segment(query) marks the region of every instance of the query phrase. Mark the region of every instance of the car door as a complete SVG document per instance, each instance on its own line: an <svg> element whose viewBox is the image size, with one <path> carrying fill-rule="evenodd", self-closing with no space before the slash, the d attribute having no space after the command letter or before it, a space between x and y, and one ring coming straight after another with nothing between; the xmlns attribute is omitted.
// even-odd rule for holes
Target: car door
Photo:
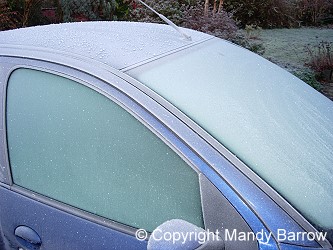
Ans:
<svg viewBox="0 0 333 250"><path fill-rule="evenodd" d="M6 85L5 119L6 139L2 149L5 155L11 181L1 185L1 219L2 231L7 247L14 248L20 247L35 249L135 249L146 248L146 241L138 241L135 237L135 229L142 228L150 232L159 224L170 218L182 218L203 228L203 224L198 173L139 120L128 112L130 104L134 111L140 107L111 86L97 79L74 79L51 70L47 70L31 66L11 67Z"/></svg>

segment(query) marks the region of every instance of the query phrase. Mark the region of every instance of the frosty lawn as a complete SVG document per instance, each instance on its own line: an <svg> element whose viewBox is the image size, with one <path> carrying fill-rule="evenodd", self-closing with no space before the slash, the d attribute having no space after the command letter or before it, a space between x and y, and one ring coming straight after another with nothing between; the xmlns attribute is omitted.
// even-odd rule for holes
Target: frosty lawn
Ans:
<svg viewBox="0 0 333 250"><path fill-rule="evenodd" d="M309 58L308 47L313 51L317 51L317 46L323 41L333 44L333 29L325 28L300 28L298 29L280 29L262 30L257 38L262 41L265 48L265 52L263 56L291 72L321 92L332 100L333 100L333 83L319 83L315 80L313 71L310 70L305 64L309 62Z"/></svg>
<svg viewBox="0 0 333 250"><path fill-rule="evenodd" d="M273 61L281 66L285 67L289 70L297 70L305 68L304 63L309 59L308 54L306 48L308 46L312 48L317 45L322 41L333 42L333 29L304 28L298 29L280 29L262 30L262 31L259 37L263 41L265 49L264 57Z"/></svg>

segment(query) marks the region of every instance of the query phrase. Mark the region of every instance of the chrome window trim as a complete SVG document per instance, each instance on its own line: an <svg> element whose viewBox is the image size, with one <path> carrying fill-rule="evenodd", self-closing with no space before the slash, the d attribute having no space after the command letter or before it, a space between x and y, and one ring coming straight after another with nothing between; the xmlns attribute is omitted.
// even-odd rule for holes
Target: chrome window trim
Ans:
<svg viewBox="0 0 333 250"><path fill-rule="evenodd" d="M178 52L186 49L192 47L210 40L214 39L216 37L208 37L210 38L203 39L199 41L192 43L191 44L182 46L178 48L156 56L146 60L140 62L123 68L119 69L119 71L124 72L135 68L148 63L155 61L159 59L167 56Z"/></svg>
<svg viewBox="0 0 333 250"><path fill-rule="evenodd" d="M6 131L4 115L5 115L6 87L6 83L8 76L7 72L11 69L8 65L1 62L0 64L1 68L0 75L0 84L2 84L1 88L1 104L0 115L1 113L0 122L1 130L2 130L0 134L0 141L1 145L6 145ZM0 154L1 154L0 159L0 185L4 186L12 185L12 180L10 172L8 168L7 167L7 156L6 151L3 150Z"/></svg>

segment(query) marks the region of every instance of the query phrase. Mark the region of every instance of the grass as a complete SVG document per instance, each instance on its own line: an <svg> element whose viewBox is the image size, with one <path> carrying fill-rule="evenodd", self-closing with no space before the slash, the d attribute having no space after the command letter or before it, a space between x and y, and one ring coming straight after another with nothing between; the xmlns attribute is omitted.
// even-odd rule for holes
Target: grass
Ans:
<svg viewBox="0 0 333 250"><path fill-rule="evenodd" d="M301 28L297 29L281 29L261 30L258 37L262 42L265 49L263 56L268 59L286 69L313 87L320 91L328 97L333 100L333 83L321 83L317 82L314 76L316 74L306 65L311 59L308 48L314 48L324 41L325 42L333 43L333 29L325 28Z"/></svg>
<svg viewBox="0 0 333 250"><path fill-rule="evenodd" d="M264 45L265 49L264 57L269 59L291 71L295 70L299 70L306 69L305 63L310 60L310 56L307 50L307 47L314 47L318 45L321 41L333 42L333 29L304 28L300 28L298 29L280 29L262 30L259 35Z"/></svg>

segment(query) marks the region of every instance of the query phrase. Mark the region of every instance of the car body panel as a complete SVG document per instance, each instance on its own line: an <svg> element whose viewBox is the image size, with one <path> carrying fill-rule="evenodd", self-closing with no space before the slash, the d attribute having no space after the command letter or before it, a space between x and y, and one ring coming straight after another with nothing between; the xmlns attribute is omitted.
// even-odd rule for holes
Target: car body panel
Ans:
<svg viewBox="0 0 333 250"><path fill-rule="evenodd" d="M23 224L32 228L38 233L42 240L43 249L133 249L146 249L147 242L143 241L138 241L135 237L81 218L42 203L7 189L0 187L1 203L1 214L0 220L3 225L7 225L2 229L6 240L11 239L6 244L11 247L17 247L15 238L10 236L17 227Z"/></svg>

